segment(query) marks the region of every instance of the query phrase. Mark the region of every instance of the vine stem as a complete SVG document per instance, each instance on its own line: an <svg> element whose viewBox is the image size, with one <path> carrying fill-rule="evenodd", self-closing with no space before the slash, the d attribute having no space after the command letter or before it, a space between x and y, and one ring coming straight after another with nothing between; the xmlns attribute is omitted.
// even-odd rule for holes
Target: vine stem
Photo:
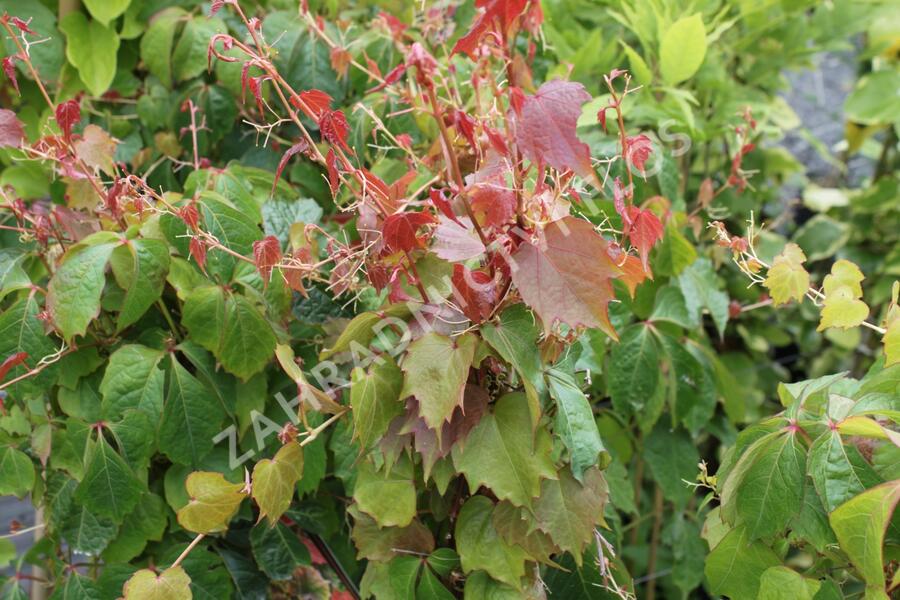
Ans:
<svg viewBox="0 0 900 600"><path fill-rule="evenodd" d="M194 548L205 538L205 534L200 533L196 536L188 546L177 558L174 562L169 568L174 568L180 565L183 561Z"/></svg>
<svg viewBox="0 0 900 600"><path fill-rule="evenodd" d="M301 447L313 442L322 432L344 415L351 410L347 409L334 415L315 428L309 431L307 436L299 444Z"/></svg>

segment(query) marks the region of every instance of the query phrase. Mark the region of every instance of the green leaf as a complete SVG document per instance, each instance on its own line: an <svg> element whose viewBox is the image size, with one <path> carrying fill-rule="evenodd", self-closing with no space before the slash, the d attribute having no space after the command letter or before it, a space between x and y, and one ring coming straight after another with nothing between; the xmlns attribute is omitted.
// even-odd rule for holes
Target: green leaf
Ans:
<svg viewBox="0 0 900 600"><path fill-rule="evenodd" d="M221 473L197 471L190 474L185 482L185 488L189 499L188 503L177 512L177 518L180 525L189 531L205 534L214 533L226 530L232 518L247 495L243 490L245 484L228 482Z"/></svg>
<svg viewBox="0 0 900 600"><path fill-rule="evenodd" d="M29 277L22 267L26 255L12 248L0 248L0 301L8 294L17 290L27 288L31 286L31 281Z"/></svg>
<svg viewBox="0 0 900 600"><path fill-rule="evenodd" d="M260 460L253 469L252 482L252 495L260 510L260 519L267 517L270 525L276 523L287 509L294 494L294 489L303 472L303 448L296 442L289 442L280 448L273 458Z"/></svg>
<svg viewBox="0 0 900 600"><path fill-rule="evenodd" d="M224 368L245 381L263 369L271 359L277 342L271 326L252 302L242 295L226 291L220 286L207 286L196 289L189 294L184 303L182 322L187 328L193 340L214 354ZM254 348L248 353L247 348Z"/></svg>
<svg viewBox="0 0 900 600"><path fill-rule="evenodd" d="M99 97L108 90L116 74L117 58L120 41L115 31L106 27L100 21L88 20L81 12L71 12L60 21L60 30L67 36L66 55L68 60L78 71L81 80L93 95ZM101 3L106 4L106 0L96 0Z"/></svg>
<svg viewBox="0 0 900 600"><path fill-rule="evenodd" d="M844 108L846 120L865 125L871 125L895 123L900 120L900 109L897 105L896 98L896 90L900 88L900 72L893 68L886 68L861 77L851 95L847 97Z"/></svg>
<svg viewBox="0 0 900 600"><path fill-rule="evenodd" d="M821 586L821 582L815 579L807 579L789 567L775 566L768 569L763 573L760 581L759 598L775 600L812 600Z"/></svg>
<svg viewBox="0 0 900 600"><path fill-rule="evenodd" d="M430 530L417 520L413 520L407 527L380 527L376 521L368 515L359 510L355 505L351 505L348 509L349 514L353 517L352 539L357 549L359 557L374 561L390 561L394 556L408 554L426 554L434 550L434 539ZM431 567L439 570L442 563Z"/></svg>
<svg viewBox="0 0 900 600"><path fill-rule="evenodd" d="M400 399L400 392L403 386L403 373L392 359L387 355L383 355L366 369L362 367L355 367L351 373L351 382L350 399L355 430L355 436L359 438L360 444L363 448L369 448L384 435L392 419L404 413L404 406Z"/></svg>
<svg viewBox="0 0 900 600"><path fill-rule="evenodd" d="M213 438L219 433L223 415L218 403L206 387L202 384L181 365L173 352L170 356L170 367L168 371L168 391L158 431L159 449L175 463L196 467L199 463L213 448Z"/></svg>
<svg viewBox="0 0 900 600"><path fill-rule="evenodd" d="M481 569L495 579L508 584L516 588L520 588L520 580L525 574L525 553L520 547L508 545L498 534L493 524L492 515L494 506L488 498L483 496L472 496L463 506L458 515L454 535L463 570L467 573Z"/></svg>
<svg viewBox="0 0 900 600"><path fill-rule="evenodd" d="M642 411L659 386L659 351L658 342L652 328L645 324L635 324L622 331L619 343L612 346L608 374L608 391L617 412L623 415L633 415Z"/></svg>
<svg viewBox="0 0 900 600"><path fill-rule="evenodd" d="M886 585L884 571L883 547L885 532L900 497L900 480L886 483L870 489L858 495L841 505L832 512L829 519L841 548L860 572L869 590L881 592L880 597L888 597L883 593Z"/></svg>
<svg viewBox="0 0 900 600"><path fill-rule="evenodd" d="M172 55L172 69L176 81L183 81L204 73L207 67L207 49L209 42L213 35L226 32L225 24L219 19L202 16L197 16L189 20L185 25L181 36Z"/></svg>
<svg viewBox="0 0 900 600"><path fill-rule="evenodd" d="M183 9L176 7L171 7L157 13L139 42L141 59L151 74L155 76L168 88L172 88L172 51L176 30L181 20L186 14Z"/></svg>
<svg viewBox="0 0 900 600"><path fill-rule="evenodd" d="M269 14L263 21L263 32L267 39L273 40L272 44L276 51L275 66L293 88L300 90L316 89L326 92L339 104L345 96L345 88L338 79L337 73L331 67L330 52L327 46L323 43L305 27L303 21L296 16L296 12L278 11Z"/></svg>
<svg viewBox="0 0 900 600"><path fill-rule="evenodd" d="M518 589L499 582L492 578L485 571L475 571L465 578L464 597L467 600L521 600L522 594ZM566 598L571 596L559 596Z"/></svg>
<svg viewBox="0 0 900 600"><path fill-rule="evenodd" d="M123 589L124 600L191 600L192 596L190 586L191 580L181 566L176 566L165 570L158 574L150 569L143 569L135 573L126 583Z"/></svg>
<svg viewBox="0 0 900 600"><path fill-rule="evenodd" d="M794 431L779 431L761 438L747 449L728 476L722 489L722 516L729 522L735 514L740 523L744 523L747 538L751 540L780 533L794 516L798 514L802 506L806 460L806 452Z"/></svg>
<svg viewBox="0 0 900 600"><path fill-rule="evenodd" d="M369 515L382 527L405 527L411 524L416 514L416 492L413 463L404 455L388 472L386 468L379 471L369 459L360 463L353 495L359 509Z"/></svg>
<svg viewBox="0 0 900 600"><path fill-rule="evenodd" d="M430 428L435 429L439 442L441 437L441 426L450 419L455 409L462 405L464 388L474 356L477 340L474 335L468 334L452 338L430 331L409 345L402 367L405 377L401 397L415 396L419 407L419 414Z"/></svg>
<svg viewBox="0 0 900 600"><path fill-rule="evenodd" d="M118 332L135 322L161 297L169 267L170 259L167 245L163 241L151 239L128 240L115 249L110 258L110 265L117 283L125 292L117 324Z"/></svg>
<svg viewBox="0 0 900 600"><path fill-rule="evenodd" d="M636 82L641 85L650 85L653 80L653 73L644 60L633 48L623 41L619 40L627 57L628 57L631 70Z"/></svg>
<svg viewBox="0 0 900 600"><path fill-rule="evenodd" d="M818 437L810 448L807 468L815 486L816 491L826 511L830 512L853 497L882 482L878 475L861 454L854 444L845 444L837 431L828 430Z"/></svg>
<svg viewBox="0 0 900 600"><path fill-rule="evenodd" d="M135 473L143 472L149 465L151 457L157 451L156 434L156 427L158 420L137 409L130 409L124 413L121 419L115 422L109 423L109 428L115 439L121 453L126 462Z"/></svg>
<svg viewBox="0 0 900 600"><path fill-rule="evenodd" d="M659 423L645 439L644 458L650 468L650 472L661 488L665 498L673 502L679 507L683 507L694 493L686 482L694 481L698 472L699 455L695 445L683 430L671 430L664 423Z"/></svg>
<svg viewBox="0 0 900 600"><path fill-rule="evenodd" d="M537 344L541 331L536 319L524 304L516 304L504 310L500 315L498 320L487 323L481 327L481 334L494 350L517 371L522 380L529 383L541 398L545 395L546 389L540 355Z"/></svg>
<svg viewBox="0 0 900 600"><path fill-rule="evenodd" d="M793 240L803 251L812 263L832 256L845 245L850 235L850 226L822 214L818 214L806 222L793 234Z"/></svg>
<svg viewBox="0 0 900 600"><path fill-rule="evenodd" d="M706 309L712 317L720 336L724 335L724 331L728 318L728 311L729 299L727 294L719 289L717 277L710 260L704 257L696 260L682 272L678 279L688 313L692 319L695 326L700 326L702 309Z"/></svg>
<svg viewBox="0 0 900 600"><path fill-rule="evenodd" d="M420 578L416 594L417 598L426 598L436 600L454 600L455 596L449 592L431 571L430 569L424 568Z"/></svg>
<svg viewBox="0 0 900 600"><path fill-rule="evenodd" d="M167 513L163 499L158 495L151 493L144 493L133 511L125 517L118 535L105 549L103 558L106 563L127 562L140 555L149 541L160 541L168 525Z"/></svg>
<svg viewBox="0 0 900 600"><path fill-rule="evenodd" d="M4 445L0 450L0 496L15 495L20 498L24 497L33 487L35 479L35 470L31 459L24 453L14 448Z"/></svg>
<svg viewBox="0 0 900 600"><path fill-rule="evenodd" d="M652 262L655 275L679 276L689 265L695 262L697 255L695 248L676 227L673 223L667 225L664 238L659 242L655 251L655 257ZM679 177L675 174L674 179L678 181ZM664 172L660 172L660 179ZM674 189L677 191L677 184Z"/></svg>
<svg viewBox="0 0 900 600"><path fill-rule="evenodd" d="M87 577L80 575L76 572L73 572L66 578L64 586L57 585L54 593L50 596L50 600L102 600L101 591L93 581Z"/></svg>
<svg viewBox="0 0 900 600"><path fill-rule="evenodd" d="M131 3L131 0L85 0L84 3L91 15L98 21L104 25L109 25L109 22L124 13Z"/></svg>
<svg viewBox="0 0 900 600"><path fill-rule="evenodd" d="M163 409L164 372L159 367L159 363L164 355L163 351L136 344L130 344L119 347L110 357L100 385L100 392L102 396L102 413L106 420L118 420L128 409L138 409L155 419L159 418Z"/></svg>
<svg viewBox="0 0 900 600"><path fill-rule="evenodd" d="M125 516L130 513L137 503L143 491L143 487L123 458L109 445L101 434L93 445L89 446L84 477L75 491L75 499L99 516L112 518L116 523L121 523Z"/></svg>
<svg viewBox="0 0 900 600"><path fill-rule="evenodd" d="M557 568L549 569L543 577L549 592L548 597L585 600L611 600L615 598L621 598L621 594L613 594L606 589L610 582L595 565L598 554L595 544L585 552L582 567L578 568L570 554L563 554L559 559L560 566L567 571ZM609 563L610 571L619 585L623 587L625 592L634 597L634 590L631 584L631 578L620 558L612 558ZM492 600L495 596L484 596L484 600ZM510 600L521 596L509 596ZM500 596L505 600L508 596Z"/></svg>
<svg viewBox="0 0 900 600"><path fill-rule="evenodd" d="M608 490L602 473L597 469L590 469L584 473L583 482L578 482L567 468L559 472L559 479L545 479L542 483L541 496L534 502L534 509L540 529L547 533L560 550L571 553L580 568L582 552L594 539L593 533L596 525L604 524L603 514L608 497Z"/></svg>
<svg viewBox="0 0 900 600"><path fill-rule="evenodd" d="M697 435L713 416L716 407L717 397L713 368L700 348L689 340L678 340L663 334L662 341L670 361L670 381L669 392L673 401L674 411L677 418L693 435Z"/></svg>
<svg viewBox="0 0 900 600"><path fill-rule="evenodd" d="M781 561L769 547L760 541L750 542L745 527L740 526L731 530L715 547L706 559L705 574L709 584L709 592L716 596L724 595L734 600L757 600L762 575L768 568L781 565Z"/></svg>
<svg viewBox="0 0 900 600"><path fill-rule="evenodd" d="M86 507L74 505L64 521L61 533L63 537L74 551L89 554L100 554L116 536L119 528L117 524L111 519L99 516Z"/></svg>
<svg viewBox="0 0 900 600"><path fill-rule="evenodd" d="M24 364L15 367L7 373L5 381L7 385L10 380L23 375L45 358L55 353L58 349L55 345L53 339L45 334L44 322L38 317L41 311L36 294L31 294L18 300L0 315L0 357L6 358L20 352L29 354ZM6 388L15 397L38 394L42 393L55 383L59 369L59 363L54 363L35 375L24 379Z"/></svg>
<svg viewBox="0 0 900 600"><path fill-rule="evenodd" d="M556 402L557 411L554 430L561 438L569 453L572 471L577 480L582 481L582 476L586 470L598 464L598 460L605 451L590 404L584 394L569 374L552 368L548 373L550 393ZM608 463L608 453L601 462Z"/></svg>
<svg viewBox="0 0 900 600"><path fill-rule="evenodd" d="M701 14L695 14L688 17L682 17L669 26L662 35L660 43L660 70L663 78L668 84L673 85L686 80L693 76L703 63L707 51L706 33Z"/></svg>
<svg viewBox="0 0 900 600"><path fill-rule="evenodd" d="M99 232L69 248L49 283L47 299L47 306L55 324L67 342L77 335L84 335L88 325L100 312L100 301L105 282L105 271L107 262L115 247L118 236L107 232Z"/></svg>
<svg viewBox="0 0 900 600"><path fill-rule="evenodd" d="M484 484L501 500L508 500L517 506L530 506L533 499L540 494L541 479L556 477L550 454L551 441L545 429L540 428L533 434L530 412L524 394L506 394L495 403L493 412L486 414L469 434L464 446L454 445L452 451L453 463L457 470L465 475L471 489L475 490Z"/></svg>
<svg viewBox="0 0 900 600"><path fill-rule="evenodd" d="M251 532L250 537L252 551L257 563L271 580L286 580L292 577L297 566L312 564L309 552L297 534L292 531L280 521L271 527L266 524L257 524Z"/></svg>

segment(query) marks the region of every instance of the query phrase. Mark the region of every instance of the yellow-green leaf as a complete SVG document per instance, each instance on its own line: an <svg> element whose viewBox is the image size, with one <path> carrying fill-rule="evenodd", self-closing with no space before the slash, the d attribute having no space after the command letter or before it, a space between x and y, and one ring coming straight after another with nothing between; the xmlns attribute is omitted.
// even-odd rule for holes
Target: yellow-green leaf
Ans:
<svg viewBox="0 0 900 600"><path fill-rule="evenodd" d="M885 358L885 367L900 363L900 318L893 320L888 327L883 339Z"/></svg>
<svg viewBox="0 0 900 600"><path fill-rule="evenodd" d="M703 63L707 48L706 34L704 25L700 14L695 14L691 16L680 18L664 31L660 45L660 70L664 80L670 84L677 84L693 76Z"/></svg>
<svg viewBox="0 0 900 600"><path fill-rule="evenodd" d="M139 570L124 584L123 594L125 600L192 600L192 594L190 587L191 579L180 565L165 570L158 574L148 569Z"/></svg>
<svg viewBox="0 0 900 600"><path fill-rule="evenodd" d="M900 479L874 487L858 495L836 508L829 516L829 520L838 540L840 546L863 577L871 591L883 593L885 586L883 547L885 532L900 497ZM883 595L874 597L887 597Z"/></svg>
<svg viewBox="0 0 900 600"><path fill-rule="evenodd" d="M863 280L864 276L857 265L847 260L842 259L835 262L831 269L831 273L824 278L823 285L823 289L826 297L836 290L845 286L851 289L854 298L862 298L862 289L860 284Z"/></svg>
<svg viewBox="0 0 900 600"><path fill-rule="evenodd" d="M769 291L775 305L785 304L791 300L801 301L809 288L810 279L809 275L802 265L806 258L802 250L795 244L791 243L786 245L781 254L775 257L764 284Z"/></svg>
<svg viewBox="0 0 900 600"><path fill-rule="evenodd" d="M302 475L303 469L303 455L302 448L297 442L289 442L280 449L272 459L264 459L258 462L254 468L252 479L252 496L259 506L260 510L260 519L267 517L270 524L274 524L287 509L293 496L295 485Z"/></svg>
<svg viewBox="0 0 900 600"><path fill-rule="evenodd" d="M230 521L246 496L241 483L234 484L227 481L221 473L211 472L193 472L188 476L185 485L190 501L176 513L179 524L186 529L193 532L207 534L226 530Z"/></svg>
<svg viewBox="0 0 900 600"><path fill-rule="evenodd" d="M855 297L853 289L849 286L843 286L832 290L826 296L821 314L821 319L817 330L821 331L829 327L836 327L845 329L858 326L869 316L869 307L862 301Z"/></svg>

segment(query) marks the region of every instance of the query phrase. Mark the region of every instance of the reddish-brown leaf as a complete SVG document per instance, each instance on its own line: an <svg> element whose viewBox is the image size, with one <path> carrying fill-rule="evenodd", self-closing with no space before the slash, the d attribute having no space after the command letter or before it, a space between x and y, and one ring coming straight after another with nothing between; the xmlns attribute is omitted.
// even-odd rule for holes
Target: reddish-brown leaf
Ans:
<svg viewBox="0 0 900 600"><path fill-rule="evenodd" d="M522 243L512 257L514 268L511 276L524 301L535 310L542 320L547 332L557 323L564 323L571 327L598 327L613 338L618 338L608 318L608 302L614 298L612 279L622 276L622 271L611 258L608 252L608 242L594 230L589 222L573 217L566 217L547 226L538 244Z"/></svg>
<svg viewBox="0 0 900 600"><path fill-rule="evenodd" d="M494 184L479 184L470 189L471 206L481 224L487 227L497 227L507 224L514 218L516 209L516 196L513 190L503 186Z"/></svg>
<svg viewBox="0 0 900 600"><path fill-rule="evenodd" d="M0 147L19 147L22 143L23 138L25 137L23 126L13 111L6 109L0 109Z"/></svg>
<svg viewBox="0 0 900 600"><path fill-rule="evenodd" d="M76 100L72 99L57 105L55 112L55 118L66 140L70 142L71 138L72 129L81 119L80 106Z"/></svg>
<svg viewBox="0 0 900 600"><path fill-rule="evenodd" d="M179 209L179 216L186 225L193 231L197 231L199 222L199 213L194 203L190 201L190 203Z"/></svg>
<svg viewBox="0 0 900 600"><path fill-rule="evenodd" d="M620 256L618 259L613 255L613 259L620 268L622 269L623 273L620 279L626 286L631 297L633 298L636 290L637 286L644 282L651 274L643 269L640 259L636 256L619 252Z"/></svg>
<svg viewBox="0 0 900 600"><path fill-rule="evenodd" d="M205 273L205 267L207 255L207 247L198 237L192 237L189 244L189 255L193 257L203 272Z"/></svg>
<svg viewBox="0 0 900 600"><path fill-rule="evenodd" d="M650 274L648 262L650 249L663 237L663 227L658 217L651 210L630 206L626 209L629 224L624 232L634 248L638 250L644 270Z"/></svg>
<svg viewBox="0 0 900 600"><path fill-rule="evenodd" d="M326 110L321 113L319 121L320 131L324 140L339 147L348 152L352 152L347 143L349 132L349 124L343 112L339 110Z"/></svg>
<svg viewBox="0 0 900 600"><path fill-rule="evenodd" d="M297 95L291 97L290 101L292 105L302 110L311 118L318 120L324 111L329 111L332 100L329 94L313 88L312 90L302 91Z"/></svg>
<svg viewBox="0 0 900 600"><path fill-rule="evenodd" d="M526 97L520 116L516 116L516 134L518 146L528 159L536 163L548 164L559 170L571 170L583 177L593 177L589 147L578 139L576 132L577 121L581 113L581 106L592 98L581 84L558 80L554 80L541 86L535 95Z"/></svg>
<svg viewBox="0 0 900 600"><path fill-rule="evenodd" d="M270 279L272 268L280 263L282 256L280 244L279 240L274 236L269 235L261 240L253 242L253 249L254 261L259 272L264 282L267 283Z"/></svg>
<svg viewBox="0 0 900 600"><path fill-rule="evenodd" d="M0 381L3 381L11 369L24 363L28 356L27 352L18 352L7 357L0 365Z"/></svg>
<svg viewBox="0 0 900 600"><path fill-rule="evenodd" d="M498 25L502 40L506 38L505 34L518 17L523 13L529 0L476 0L476 7L486 9L476 19L470 31L457 41L451 54L462 52L474 60L476 59L475 51L483 38Z"/></svg>
<svg viewBox="0 0 900 600"><path fill-rule="evenodd" d="M498 299L496 284L490 275L482 271L477 270L473 271L460 264L455 264L452 280L454 299L464 315L474 323L481 323L489 318Z"/></svg>
<svg viewBox="0 0 900 600"><path fill-rule="evenodd" d="M636 167L642 174L645 173L645 164L652 151L652 141L644 134L626 137L625 155L627 164Z"/></svg>
<svg viewBox="0 0 900 600"><path fill-rule="evenodd" d="M451 262L460 262L484 255L485 251L484 245L477 236L469 219L451 220L442 214L439 219L439 223L434 233L434 242L431 249L438 257Z"/></svg>
<svg viewBox="0 0 900 600"><path fill-rule="evenodd" d="M423 245L428 236L418 234L419 228L434 223L434 218L430 213L420 212L406 212L388 216L384 221L382 232L386 247L392 252L408 252Z"/></svg>
<svg viewBox="0 0 900 600"><path fill-rule="evenodd" d="M2 70L11 83L17 94L20 93L16 75L15 60L15 56L11 55L2 59Z"/></svg>
<svg viewBox="0 0 900 600"><path fill-rule="evenodd" d="M429 197L433 205L447 218L457 223L460 223L457 217L453 211L452 207L449 201L445 196L443 190L432 188L429 193Z"/></svg>
<svg viewBox="0 0 900 600"><path fill-rule="evenodd" d="M304 139L301 140L289 148L282 156L276 171L272 187L270 192L270 196L274 195L275 189L285 167L291 158L295 155L302 152L304 153L309 150L309 143Z"/></svg>

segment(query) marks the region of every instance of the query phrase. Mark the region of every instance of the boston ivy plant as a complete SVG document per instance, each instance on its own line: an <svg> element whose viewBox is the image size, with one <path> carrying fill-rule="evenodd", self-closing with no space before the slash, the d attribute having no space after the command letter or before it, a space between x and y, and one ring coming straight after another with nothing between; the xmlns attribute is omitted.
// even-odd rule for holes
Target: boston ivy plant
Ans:
<svg viewBox="0 0 900 600"><path fill-rule="evenodd" d="M732 238L721 226L704 239L701 215L715 198L747 199L758 121L743 105L714 127L736 147L713 160L689 208L696 157L654 176L654 160L670 160L670 147L641 132L661 92L667 100L707 68L704 18L671 13L653 68L665 89L641 89L646 73L629 51L630 73L610 67L587 75L548 67L563 49L562 37L545 46L559 3L492 0L425 10L401 2L340 12L335 3L169 1L84 2L84 8L56 16L40 3L3 7L8 86L16 111L0 109L2 208L0 283L1 494L30 497L41 510L41 540L19 557L0 541L16 568L2 593L19 599L33 583L60 597L188 598L192 597L563 598L686 596L704 584L710 593L753 598L769 589L891 588L881 555L843 540L864 510L842 506L888 500L893 432L890 400L866 400L870 384L889 396L892 366L857 382L837 377L817 384L809 402L794 383L781 389L786 414L737 434L737 426L760 418L763 394L733 325L739 315L717 268L732 252L739 276L767 285L776 302L809 294L825 303L823 327L870 324L893 361L896 296L884 320L861 314L860 274L837 262L832 279L813 289L795 246L774 260L756 251L762 236ZM832 562L801 571L786 550L800 500L820 493L814 468L799 461L830 430L860 452L875 475L826 510L839 549L816 545L828 524L801 539ZM789 443L795 462L779 493L756 515L751 467ZM719 568L733 547L755 570L732 574ZM714 478L697 464L733 444ZM697 486L711 486L720 510L694 494ZM883 447L883 468L855 438ZM770 436L763 452L753 447L760 426ZM849 413L870 401L874 412Z"/></svg>

